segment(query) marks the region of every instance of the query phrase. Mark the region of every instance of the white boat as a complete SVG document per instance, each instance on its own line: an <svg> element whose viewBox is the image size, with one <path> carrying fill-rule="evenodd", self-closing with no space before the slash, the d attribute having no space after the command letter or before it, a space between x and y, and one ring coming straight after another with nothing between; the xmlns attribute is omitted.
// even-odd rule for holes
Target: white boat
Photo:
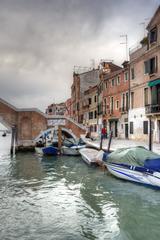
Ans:
<svg viewBox="0 0 160 240"><path fill-rule="evenodd" d="M81 153L82 158L84 161L85 162L89 165L99 165L103 164L103 160L102 162L104 151L102 150L100 151L95 149L89 148L85 148L80 150L79 149L80 155Z"/></svg>
<svg viewBox="0 0 160 240"><path fill-rule="evenodd" d="M76 156L80 155L80 154L79 150L86 147L84 146L86 145L74 145L70 147L66 146L62 146L61 148L61 152L63 155Z"/></svg>
<svg viewBox="0 0 160 240"><path fill-rule="evenodd" d="M133 148L128 148L118 149L112 153L109 154L106 159L104 163L110 173L119 178L133 182L139 183L145 185L151 186L153 187L160 188L160 155L159 155L148 150L142 147L131 147Z"/></svg>
<svg viewBox="0 0 160 240"><path fill-rule="evenodd" d="M105 163L109 172L115 176L122 179L138 183L145 185L151 186L153 187L160 188L160 172L150 170L143 167L137 167L128 165L124 166L125 165L121 166L120 164L112 163Z"/></svg>

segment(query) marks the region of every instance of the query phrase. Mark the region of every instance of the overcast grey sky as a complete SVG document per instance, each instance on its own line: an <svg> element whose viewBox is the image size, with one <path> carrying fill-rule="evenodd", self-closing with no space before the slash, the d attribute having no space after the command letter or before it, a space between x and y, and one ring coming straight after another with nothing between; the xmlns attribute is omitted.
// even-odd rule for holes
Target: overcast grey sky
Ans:
<svg viewBox="0 0 160 240"><path fill-rule="evenodd" d="M97 65L101 59L112 59L116 63L120 65L125 59L125 46L119 43L124 41L120 37L121 34L128 34L129 46L130 47L137 43L143 36L143 27L140 23L145 21L146 18L151 18L160 3L160 0L60 0L0 0L0 96L14 105L18 107L38 107L42 110L45 110L46 106L54 102L64 101L70 97L70 90L74 65L81 66L90 67L92 63L91 59L94 59Z"/></svg>

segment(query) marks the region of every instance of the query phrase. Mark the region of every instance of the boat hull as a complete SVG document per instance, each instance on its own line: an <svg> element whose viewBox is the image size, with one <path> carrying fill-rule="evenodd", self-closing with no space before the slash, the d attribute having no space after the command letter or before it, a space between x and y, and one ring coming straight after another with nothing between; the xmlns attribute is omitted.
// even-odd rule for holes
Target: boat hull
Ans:
<svg viewBox="0 0 160 240"><path fill-rule="evenodd" d="M79 151L84 162L88 164L89 165L97 165L98 167L99 163L99 160L102 160L98 158L98 155L99 151L95 149L87 148L83 148L85 149L82 149Z"/></svg>
<svg viewBox="0 0 160 240"><path fill-rule="evenodd" d="M123 167L118 166L120 165L114 164L106 163L107 168L110 173L116 177L119 178L129 181L142 184L145 185L151 186L153 187L160 188L160 173L158 172L152 172L154 173L146 172L142 172L130 169L125 168Z"/></svg>
<svg viewBox="0 0 160 240"><path fill-rule="evenodd" d="M50 146L48 147L46 147L42 148L42 151L44 155L46 155L53 156L58 155L58 148Z"/></svg>
<svg viewBox="0 0 160 240"><path fill-rule="evenodd" d="M71 146L73 147L62 146L61 151L62 154L65 155L72 156L76 156L80 155L80 154L79 150L85 147L85 145L81 145L77 146Z"/></svg>

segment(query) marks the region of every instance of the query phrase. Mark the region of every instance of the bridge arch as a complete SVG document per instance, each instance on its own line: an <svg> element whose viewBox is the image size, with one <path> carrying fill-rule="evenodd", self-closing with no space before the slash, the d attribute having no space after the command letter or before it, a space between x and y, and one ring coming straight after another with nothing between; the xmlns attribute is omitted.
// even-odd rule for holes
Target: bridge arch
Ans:
<svg viewBox="0 0 160 240"><path fill-rule="evenodd" d="M28 147L35 146L35 140L38 135L43 131L47 130L47 129L52 127L48 125L48 120L55 120L59 119L64 120L64 127L65 127L71 130L73 134L77 137L80 137L80 135L86 132L86 129L82 126L71 119L64 116L55 116L47 115L35 108L17 108L0 98L0 122L1 122L14 132L16 136L16 140L18 148L21 149L24 147Z"/></svg>

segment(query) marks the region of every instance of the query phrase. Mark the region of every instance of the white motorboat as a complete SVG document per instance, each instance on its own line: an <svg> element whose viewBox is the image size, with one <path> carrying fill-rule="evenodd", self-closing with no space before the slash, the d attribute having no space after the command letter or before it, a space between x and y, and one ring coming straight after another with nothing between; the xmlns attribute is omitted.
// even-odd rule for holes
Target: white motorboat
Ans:
<svg viewBox="0 0 160 240"><path fill-rule="evenodd" d="M75 145L71 146L70 147L68 146L62 146L61 148L61 152L63 155L76 156L80 155L80 154L79 150L85 148L86 145Z"/></svg>
<svg viewBox="0 0 160 240"><path fill-rule="evenodd" d="M104 152L105 151L101 150L100 151L95 149L89 148L84 148L80 150L79 149L80 155L81 153L82 158L84 161L85 162L89 165L99 165L103 164L102 158L103 159Z"/></svg>
<svg viewBox="0 0 160 240"><path fill-rule="evenodd" d="M110 173L119 178L130 181L154 187L160 188L160 172L150 170L143 167L138 167L127 165L125 167L124 163L123 165L114 163L106 163L107 168Z"/></svg>
<svg viewBox="0 0 160 240"><path fill-rule="evenodd" d="M112 153L108 155L108 156L105 162L104 162L109 172L116 177L133 182L139 183L145 185L157 188L160 188L160 157L159 155L148 150L142 147L135 147L133 148L129 148L119 149Z"/></svg>

